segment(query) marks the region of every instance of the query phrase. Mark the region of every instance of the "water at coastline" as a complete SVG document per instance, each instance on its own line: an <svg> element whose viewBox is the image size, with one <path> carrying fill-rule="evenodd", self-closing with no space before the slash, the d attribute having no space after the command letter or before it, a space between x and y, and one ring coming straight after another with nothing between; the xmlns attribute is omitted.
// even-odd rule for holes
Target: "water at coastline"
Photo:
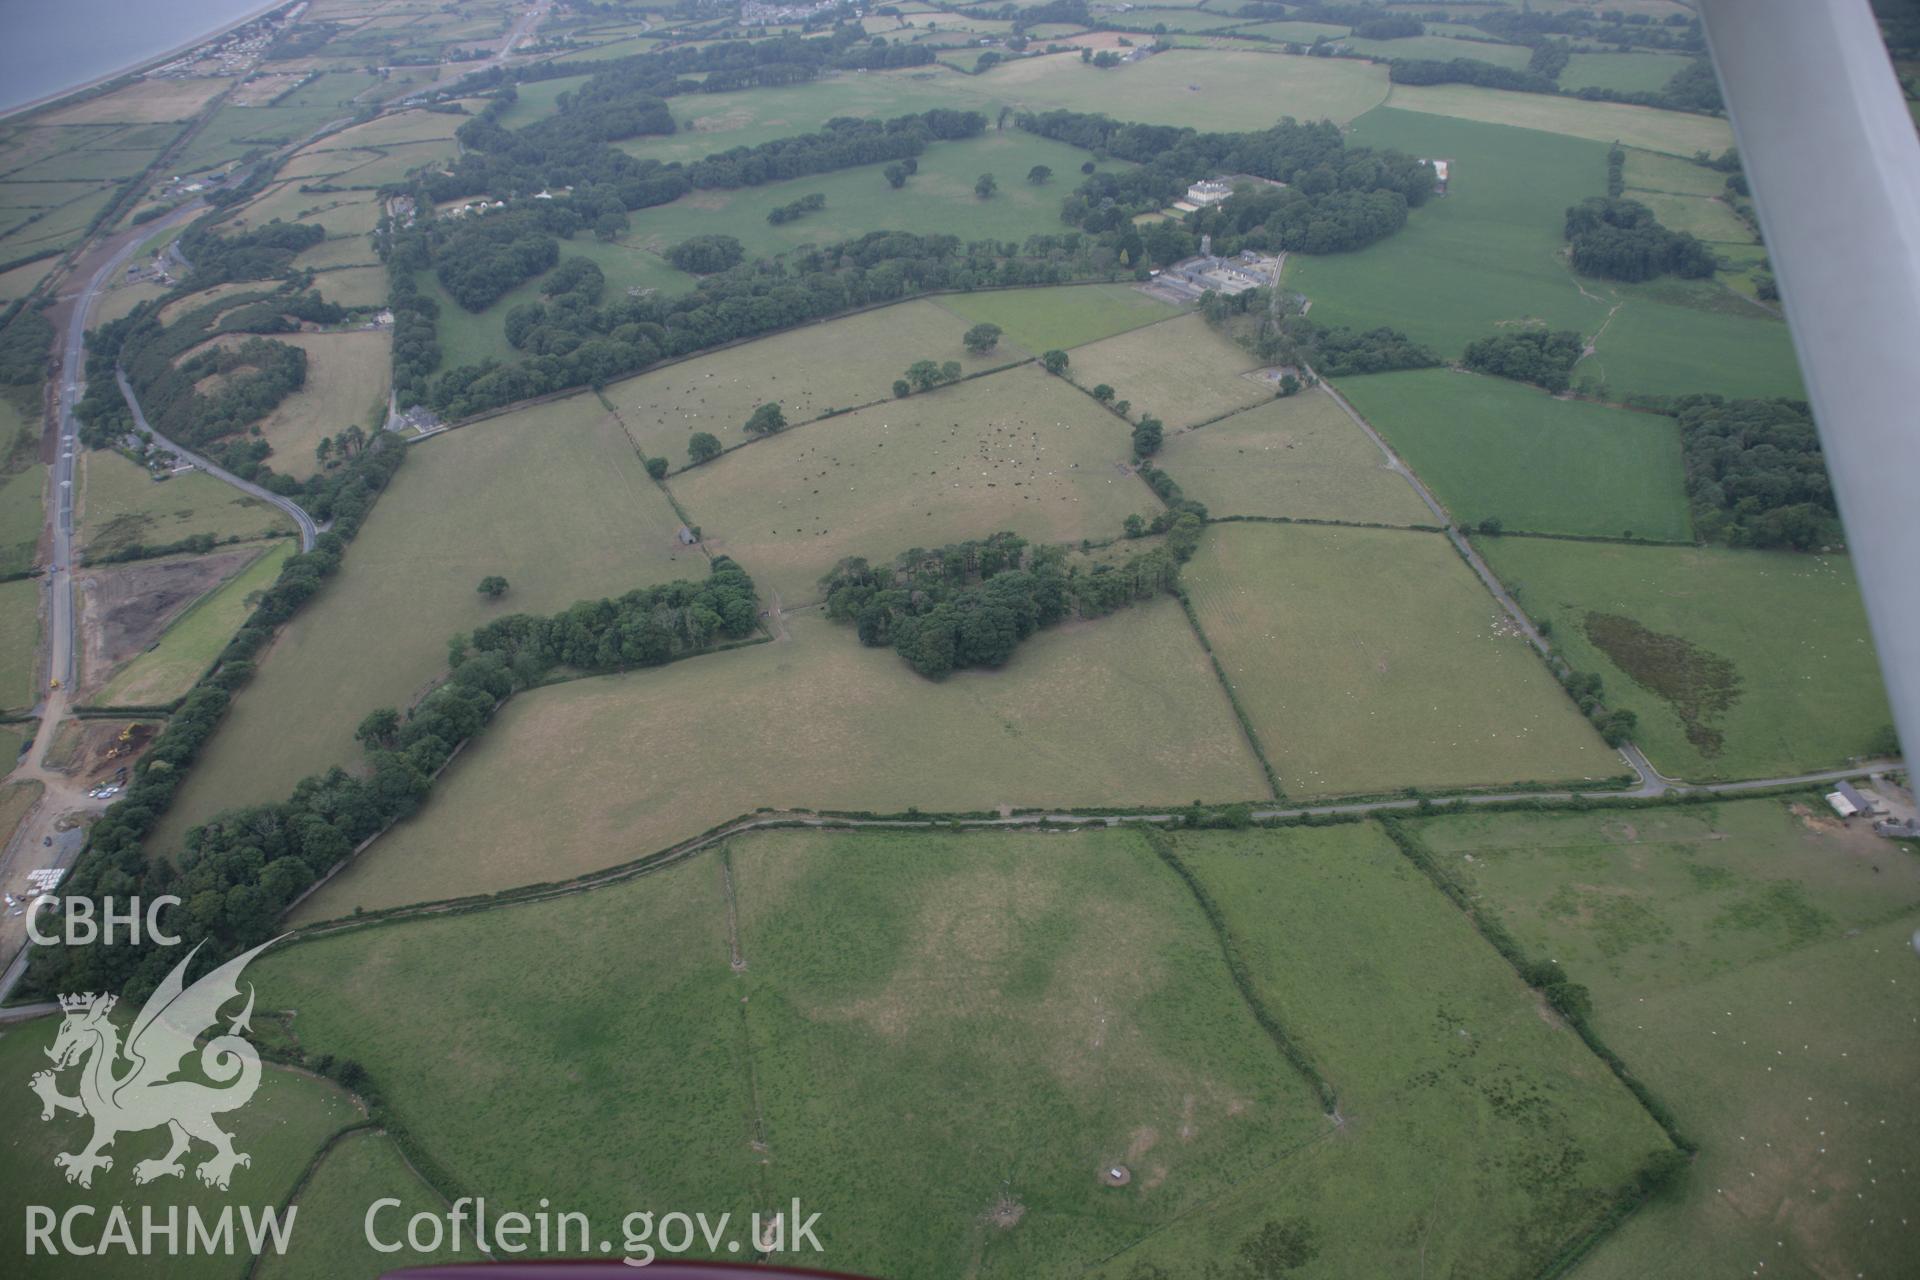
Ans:
<svg viewBox="0 0 1920 1280"><path fill-rule="evenodd" d="M228 25L261 8L267 0L0 0L0 106L1 110L69 89L150 59Z"/></svg>

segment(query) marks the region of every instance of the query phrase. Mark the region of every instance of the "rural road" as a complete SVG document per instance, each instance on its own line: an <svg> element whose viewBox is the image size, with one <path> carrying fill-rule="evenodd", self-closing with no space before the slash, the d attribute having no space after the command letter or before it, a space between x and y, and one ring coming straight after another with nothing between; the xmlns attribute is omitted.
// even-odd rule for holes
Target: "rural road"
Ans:
<svg viewBox="0 0 1920 1280"><path fill-rule="evenodd" d="M244 480L168 439L150 426L123 371L116 367L115 376L124 399L132 414L137 428L150 435L155 442L211 476L237 488L251 497L278 508L295 521L299 531L301 552L311 551L321 528L304 509L289 499L248 481Z"/></svg>

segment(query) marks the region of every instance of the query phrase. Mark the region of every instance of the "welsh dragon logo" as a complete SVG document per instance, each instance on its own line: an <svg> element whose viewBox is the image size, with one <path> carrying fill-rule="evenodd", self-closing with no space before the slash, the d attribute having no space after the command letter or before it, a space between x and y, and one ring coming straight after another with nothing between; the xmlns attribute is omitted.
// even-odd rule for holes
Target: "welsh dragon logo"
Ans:
<svg viewBox="0 0 1920 1280"><path fill-rule="evenodd" d="M139 1161L132 1170L136 1184L185 1173L181 1159L196 1139L212 1146L215 1153L194 1171L206 1185L226 1191L235 1167L250 1165L250 1156L234 1149L232 1137L216 1125L214 1117L243 1107L258 1089L261 1070L257 1049L240 1034L249 1029L254 997L249 983L245 1008L199 1050L200 1072L215 1084L175 1078L202 1033L216 1029L220 1008L239 995L238 978L244 967L271 942L238 956L187 987L183 978L198 945L163 980L128 1028L124 1045L110 1014L116 1003L114 995L63 995L60 1000L64 1016L53 1046L46 1051L54 1067L34 1074L29 1086L41 1098L43 1122L64 1111L93 1119L93 1135L82 1150L53 1156L68 1181L90 1188L95 1169L112 1170L113 1158L103 1152L120 1135L166 1126L172 1143L164 1156ZM59 1093L56 1074L76 1065L81 1069L77 1096Z"/></svg>

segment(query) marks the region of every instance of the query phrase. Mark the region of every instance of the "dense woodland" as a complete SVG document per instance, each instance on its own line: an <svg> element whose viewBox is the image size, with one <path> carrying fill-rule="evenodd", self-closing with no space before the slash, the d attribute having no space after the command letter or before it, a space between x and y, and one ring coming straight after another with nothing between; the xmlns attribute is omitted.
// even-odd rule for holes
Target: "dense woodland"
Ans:
<svg viewBox="0 0 1920 1280"><path fill-rule="evenodd" d="M1135 260L1143 248L1130 223L1134 214L1162 208L1181 197L1195 180L1224 172L1289 184L1283 189L1260 184L1197 217L1195 230L1213 232L1220 252L1254 249L1339 252L1363 247L1404 227L1408 208L1423 205L1434 189L1432 167L1403 153L1347 146L1337 127L1327 120L1305 125L1287 118L1270 130L1244 133L1199 133L1190 129L1118 122L1102 115L1054 111L1016 116L1018 128L1137 165L1135 169L1091 174L1063 204L1062 220L1093 232L1118 232Z"/></svg>
<svg viewBox="0 0 1920 1280"><path fill-rule="evenodd" d="M1173 588L1180 563L1166 546L1142 551L1118 566L1068 567L1066 548L1032 545L1015 534L1002 531L985 539L905 552L892 565L874 566L861 557L844 560L823 581L831 619L853 623L862 645L894 648L919 674L935 680L962 669L1001 667L1034 632L1074 616L1094 617Z"/></svg>
<svg viewBox="0 0 1920 1280"><path fill-rule="evenodd" d="M1505 332L1469 343L1461 361L1469 369L1536 385L1558 394L1568 389L1572 370L1584 353L1585 341L1578 332L1530 329L1514 332Z"/></svg>
<svg viewBox="0 0 1920 1280"><path fill-rule="evenodd" d="M732 561L719 556L704 583L682 581L636 591L613 601L584 602L550 618L521 615L500 620L454 643L451 677L406 713L377 709L363 721L358 735L367 754L361 771L334 769L303 779L285 801L225 811L188 831L185 847L175 858L147 857L142 845L251 668L251 657L338 565L343 543L331 533L316 552L290 558L279 580L223 656L215 675L194 689L138 764L128 791L92 828L89 854L74 871L67 892L88 897L175 894L185 903L180 938L188 946L206 942L210 959L227 957L272 938L288 905L363 842L420 807L440 766L488 723L503 700L562 666L586 673L655 665L753 630L757 611L752 581ZM40 948L27 981L35 991L122 990L135 999L150 991L176 959L171 949L147 944ZM368 455L398 462L406 450L395 441Z"/></svg>
<svg viewBox="0 0 1920 1280"><path fill-rule="evenodd" d="M1592 197L1567 210L1564 233L1571 246L1572 266L1584 275L1628 281L1644 281L1666 273L1688 278L1711 277L1716 265L1710 248L1689 233L1673 231L1660 224L1651 210L1637 201L1613 197Z"/></svg>
<svg viewBox="0 0 1920 1280"><path fill-rule="evenodd" d="M325 228L317 224L274 221L252 230L228 235L219 233L211 224L194 223L178 239L180 252L192 266L186 287L196 290L231 281L275 279L284 274L295 256L325 240Z"/></svg>
<svg viewBox="0 0 1920 1280"><path fill-rule="evenodd" d="M1733 546L1808 550L1845 541L1815 426L1806 403L1794 400L1725 400L1716 395L1685 396L1675 407L1685 454L1686 480L1696 534L1703 539Z"/></svg>

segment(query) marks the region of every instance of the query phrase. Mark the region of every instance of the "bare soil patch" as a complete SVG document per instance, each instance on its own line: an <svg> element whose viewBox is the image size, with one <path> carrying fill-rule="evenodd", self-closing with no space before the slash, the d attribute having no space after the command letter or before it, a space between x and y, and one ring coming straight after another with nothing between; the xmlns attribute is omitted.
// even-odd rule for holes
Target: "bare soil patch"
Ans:
<svg viewBox="0 0 1920 1280"><path fill-rule="evenodd" d="M156 721L72 720L61 726L46 754L45 763L48 769L79 779L103 777L122 767L129 767L152 742L161 726Z"/></svg>
<svg viewBox="0 0 1920 1280"><path fill-rule="evenodd" d="M169 624L197 599L239 571L259 553L256 547L199 556L138 562L90 569L79 578L83 676L78 690L82 701L103 686L117 667L156 642Z"/></svg>

